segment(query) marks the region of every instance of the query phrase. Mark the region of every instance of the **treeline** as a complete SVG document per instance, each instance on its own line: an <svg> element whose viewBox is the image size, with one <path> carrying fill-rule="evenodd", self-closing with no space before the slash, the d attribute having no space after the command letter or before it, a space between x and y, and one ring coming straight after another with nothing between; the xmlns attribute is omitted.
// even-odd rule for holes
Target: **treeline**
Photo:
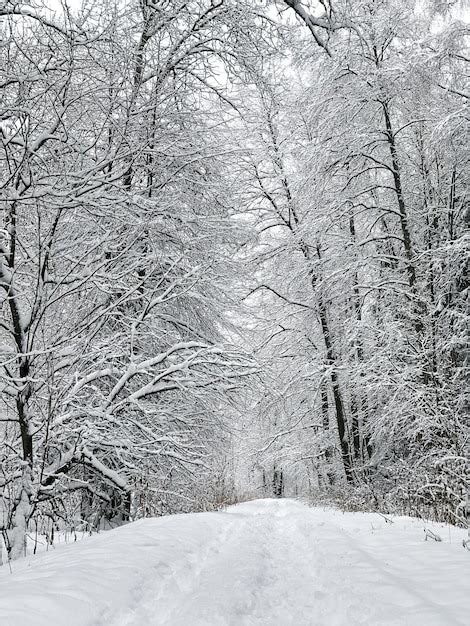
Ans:
<svg viewBox="0 0 470 626"><path fill-rule="evenodd" d="M239 208L227 173L238 154L227 138L227 129L236 111L224 95L229 80L242 80L263 45L263 37L245 36L244 20L262 30L262 18L236 2L86 2L76 13L66 9L56 14L36 3L2 3L1 65L1 153L3 219L0 264L1 309L0 524L10 558L23 553L25 530L49 520L62 525L97 529L103 521L194 509L216 497L227 439L226 426L237 389L254 370L252 359L227 337L236 335L226 314L237 304L237 282L243 275L235 254L247 237L232 216Z"/></svg>
<svg viewBox="0 0 470 626"><path fill-rule="evenodd" d="M281 469L289 492L335 492L352 506L373 506L432 516L465 525L468 482L469 421L468 402L468 230L469 204L468 25L458 19L459 11L436 13L431 5L382 1L346 3L335 3L328 28L315 30L328 35L328 53L321 56L301 40L293 46L294 63L258 94L258 140L246 174L262 244L254 255L262 285L250 298L255 308L261 306L259 354L271 372L271 383L253 418L264 459L254 474L268 492L276 491Z"/></svg>
<svg viewBox="0 0 470 626"><path fill-rule="evenodd" d="M27 529L54 526L92 529L141 516L202 509L250 493L315 495L345 490L361 506L394 507L464 523L468 421L464 387L468 287L466 269L468 197L468 27L459 20L459 7L383 0L322 2L223 0L151 0L85 3L75 11L64 6L56 15L45 4L5 1L0 7L2 41L0 71L0 150L3 221L0 237L0 527L9 558L23 554Z"/></svg>

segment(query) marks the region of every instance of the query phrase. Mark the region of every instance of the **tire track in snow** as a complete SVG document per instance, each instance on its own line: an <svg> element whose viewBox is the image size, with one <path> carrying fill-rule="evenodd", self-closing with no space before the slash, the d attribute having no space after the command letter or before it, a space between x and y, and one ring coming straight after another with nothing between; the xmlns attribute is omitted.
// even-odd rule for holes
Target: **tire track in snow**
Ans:
<svg viewBox="0 0 470 626"><path fill-rule="evenodd" d="M206 561L210 559L219 546L231 532L232 525L225 520L219 519L220 513L204 514L205 519L200 518L200 525L207 525L207 516L212 516L206 532L211 538L201 543L199 534L190 544L191 549L188 549L187 534L184 542L174 541L168 547L169 551L174 550L179 543L183 544L182 558L173 561L164 555L156 554L157 562L142 571L132 593L133 601L125 612L115 616L109 611L102 615L95 626L132 626L163 625L167 618L172 602L176 604L186 597L191 594L191 590L205 566ZM161 546L158 542L154 545L161 551ZM151 549L155 546L151 543L147 546ZM169 516L166 520L172 520Z"/></svg>

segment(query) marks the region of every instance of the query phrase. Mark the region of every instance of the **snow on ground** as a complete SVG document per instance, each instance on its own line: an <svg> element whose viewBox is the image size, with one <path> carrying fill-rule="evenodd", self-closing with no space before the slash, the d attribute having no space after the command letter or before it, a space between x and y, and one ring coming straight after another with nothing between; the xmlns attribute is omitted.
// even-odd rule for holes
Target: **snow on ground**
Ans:
<svg viewBox="0 0 470 626"><path fill-rule="evenodd" d="M231 507L223 512L183 515L144 520L14 563L11 575L7 565L0 569L0 625L5 626L352 626L448 626L469 624L470 611L470 553L460 546L465 531L451 527L431 525L442 536L443 542L424 541L423 524L416 520L402 517L389 524L377 514L343 513L330 509L310 508L293 500L258 500Z"/></svg>

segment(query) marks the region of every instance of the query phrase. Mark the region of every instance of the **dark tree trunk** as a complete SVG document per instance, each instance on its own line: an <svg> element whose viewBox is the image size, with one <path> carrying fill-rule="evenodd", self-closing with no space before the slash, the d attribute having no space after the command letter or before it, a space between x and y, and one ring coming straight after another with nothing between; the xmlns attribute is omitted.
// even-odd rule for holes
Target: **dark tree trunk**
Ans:
<svg viewBox="0 0 470 626"><path fill-rule="evenodd" d="M274 467L273 476L273 493L275 497L283 497L284 484L283 473L282 469L278 469L275 465Z"/></svg>

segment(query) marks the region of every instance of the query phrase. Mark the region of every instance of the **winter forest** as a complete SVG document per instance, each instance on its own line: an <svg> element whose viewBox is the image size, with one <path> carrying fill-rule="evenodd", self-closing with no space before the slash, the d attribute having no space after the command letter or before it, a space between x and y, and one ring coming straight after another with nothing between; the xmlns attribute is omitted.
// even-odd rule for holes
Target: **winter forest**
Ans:
<svg viewBox="0 0 470 626"><path fill-rule="evenodd" d="M0 0L0 201L0 527L4 560L22 556L27 535L106 528L143 517L212 510L228 503L260 497L300 497L312 502L332 502L345 509L422 516L466 527L470 424L465 372L468 362L469 72L469 5L451 0L59 0Z"/></svg>

